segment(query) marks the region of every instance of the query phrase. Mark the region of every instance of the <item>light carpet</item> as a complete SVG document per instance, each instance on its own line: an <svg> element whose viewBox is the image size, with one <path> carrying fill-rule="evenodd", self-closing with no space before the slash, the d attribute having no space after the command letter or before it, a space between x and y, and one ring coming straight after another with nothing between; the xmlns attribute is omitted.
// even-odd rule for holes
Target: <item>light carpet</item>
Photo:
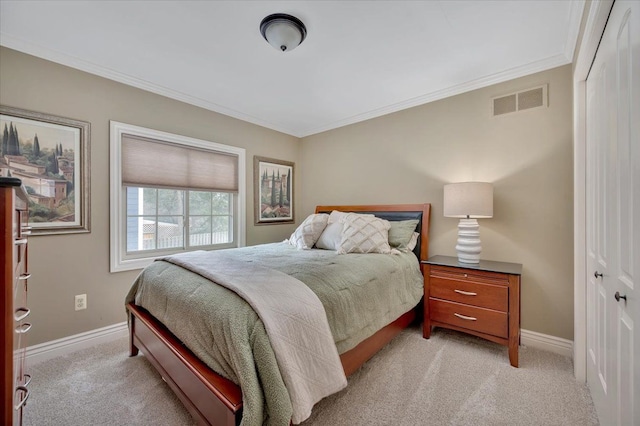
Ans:
<svg viewBox="0 0 640 426"><path fill-rule="evenodd" d="M404 331L350 378L348 388L319 402L303 426L370 425L509 425L582 426L599 424L587 386L577 382L573 375L573 366L570 358L524 346L520 347L520 368L510 367L506 347L457 332L436 328L429 340L422 339L420 326L413 326ZM25 412L25 426L146 425L194 425L193 421L186 410L158 374L143 356L128 358L127 339L121 339L32 366L32 393Z"/></svg>

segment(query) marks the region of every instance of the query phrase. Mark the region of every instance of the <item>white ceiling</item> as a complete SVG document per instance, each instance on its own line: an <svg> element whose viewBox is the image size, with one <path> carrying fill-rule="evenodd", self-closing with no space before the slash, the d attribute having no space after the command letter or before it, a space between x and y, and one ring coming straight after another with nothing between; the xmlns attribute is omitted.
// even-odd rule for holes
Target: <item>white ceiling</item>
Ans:
<svg viewBox="0 0 640 426"><path fill-rule="evenodd" d="M302 137L554 67L571 63L585 0L413 1L14 1L1 0L0 5L0 45L15 49L295 136ZM260 36L259 23L271 13L290 13L305 22L308 38L294 51L283 53L273 48Z"/></svg>

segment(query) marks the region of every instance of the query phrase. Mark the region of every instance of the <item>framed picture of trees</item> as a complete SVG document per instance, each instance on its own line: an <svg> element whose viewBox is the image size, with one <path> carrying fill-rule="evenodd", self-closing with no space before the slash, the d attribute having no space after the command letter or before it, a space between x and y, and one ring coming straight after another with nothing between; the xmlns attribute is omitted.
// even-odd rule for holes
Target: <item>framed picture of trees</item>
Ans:
<svg viewBox="0 0 640 426"><path fill-rule="evenodd" d="M0 176L9 176L21 179L29 197L29 224L32 228L32 235L76 233L90 232L90 189L89 150L90 124L86 122L4 106L0 106L0 130L2 137L0 148Z"/></svg>
<svg viewBox="0 0 640 426"><path fill-rule="evenodd" d="M266 224L294 223L294 202L293 198L294 190L294 163L265 157L254 156L254 189L255 223L259 225Z"/></svg>

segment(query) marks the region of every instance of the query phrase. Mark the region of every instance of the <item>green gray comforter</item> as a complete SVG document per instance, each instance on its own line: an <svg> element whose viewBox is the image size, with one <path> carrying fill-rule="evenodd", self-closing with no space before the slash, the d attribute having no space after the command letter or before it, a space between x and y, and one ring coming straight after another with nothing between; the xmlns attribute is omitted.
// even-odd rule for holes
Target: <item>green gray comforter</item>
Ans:
<svg viewBox="0 0 640 426"><path fill-rule="evenodd" d="M135 281L127 297L127 302L133 301L147 310L160 321L203 361L218 373L240 385L243 392L243 425L288 425L291 419L292 407L263 324L250 306L235 293L181 267L159 260L146 268ZM328 250L299 250L285 243L275 243L229 250L238 260L275 269L290 275L305 283L318 296L324 307L339 354L347 351L415 306L422 296L422 279L417 258L411 253L395 255L379 254L354 254L340 255Z"/></svg>

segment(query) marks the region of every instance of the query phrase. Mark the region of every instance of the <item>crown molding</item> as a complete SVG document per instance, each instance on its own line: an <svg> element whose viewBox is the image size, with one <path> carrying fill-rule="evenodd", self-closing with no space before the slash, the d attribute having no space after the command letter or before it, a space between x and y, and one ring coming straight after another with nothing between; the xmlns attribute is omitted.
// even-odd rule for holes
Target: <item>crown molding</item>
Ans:
<svg viewBox="0 0 640 426"><path fill-rule="evenodd" d="M565 55L569 62L573 62L574 55L576 50L580 27L585 8L586 0L575 0L571 2L569 14L568 34L565 46Z"/></svg>
<svg viewBox="0 0 640 426"><path fill-rule="evenodd" d="M247 122L292 136L302 138L403 110L492 85L571 63L571 59L564 53L525 65L500 72L478 79L466 82L366 112L316 127L295 130L210 102L201 98L170 89L81 59L16 38L0 31L0 45L47 60L150 92ZM584 0L578 0L572 4L572 14L579 14L573 10L578 8L577 3L583 4ZM575 40L573 45L572 52L575 47Z"/></svg>
<svg viewBox="0 0 640 426"><path fill-rule="evenodd" d="M303 138L308 136L378 117L403 110L460 94L518 78L571 63L571 61L563 53L545 59L493 74L479 79L473 80L433 92L391 105L376 109L341 120L336 121L316 128L311 128L301 132Z"/></svg>
<svg viewBox="0 0 640 426"><path fill-rule="evenodd" d="M9 35L0 31L0 45L18 51L63 65L143 90L202 108L263 127L283 133L298 137L289 129L283 126L216 104L195 96L187 94L132 76L56 51Z"/></svg>

